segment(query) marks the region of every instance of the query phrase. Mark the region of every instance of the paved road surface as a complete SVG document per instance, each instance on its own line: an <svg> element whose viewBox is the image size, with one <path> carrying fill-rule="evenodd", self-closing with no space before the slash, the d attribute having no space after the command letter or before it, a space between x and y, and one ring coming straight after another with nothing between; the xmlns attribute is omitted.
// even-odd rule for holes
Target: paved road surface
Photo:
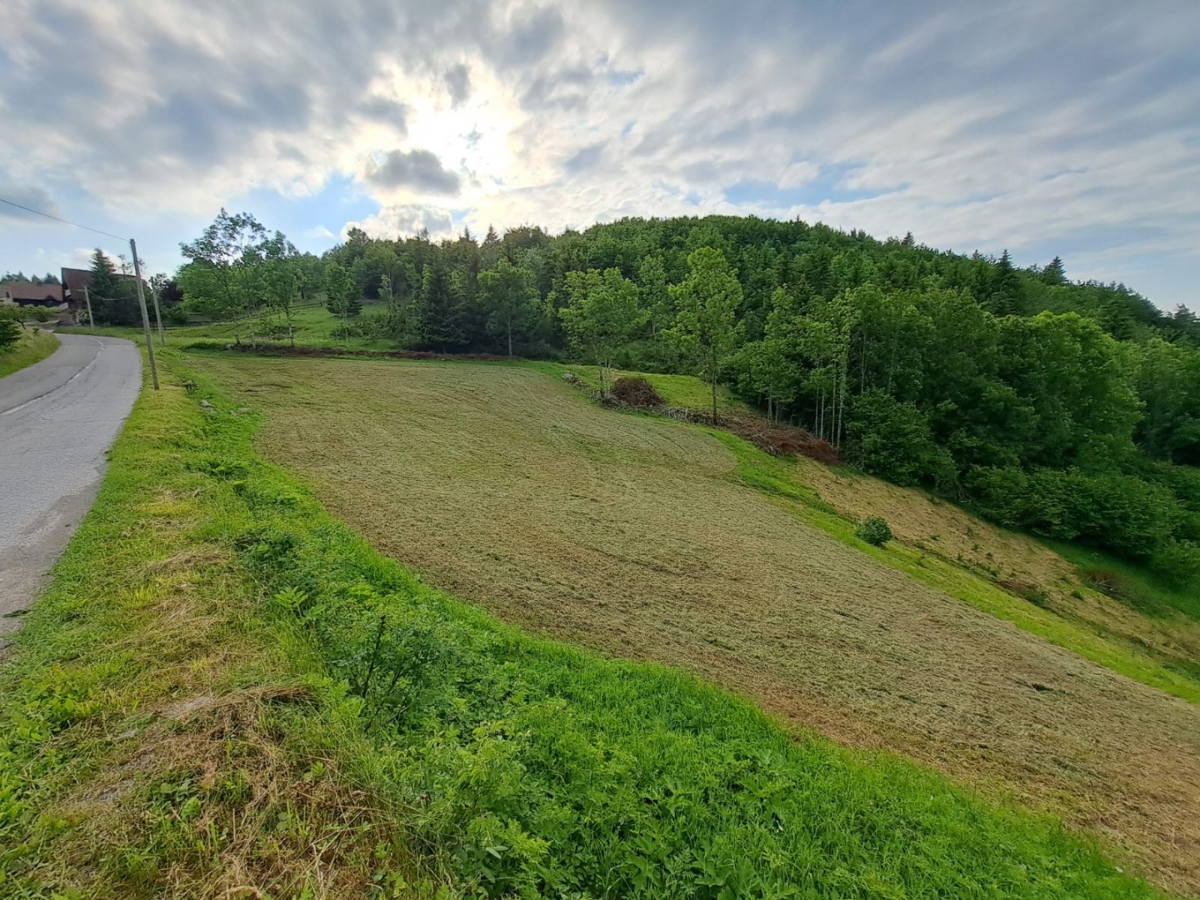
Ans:
<svg viewBox="0 0 1200 900"><path fill-rule="evenodd" d="M106 463L105 455L129 413L141 384L141 357L135 345L125 340L77 335L60 335L62 346L48 358L0 380L0 635L17 629L20 619L11 614L28 606L48 570L91 505L98 490Z"/></svg>

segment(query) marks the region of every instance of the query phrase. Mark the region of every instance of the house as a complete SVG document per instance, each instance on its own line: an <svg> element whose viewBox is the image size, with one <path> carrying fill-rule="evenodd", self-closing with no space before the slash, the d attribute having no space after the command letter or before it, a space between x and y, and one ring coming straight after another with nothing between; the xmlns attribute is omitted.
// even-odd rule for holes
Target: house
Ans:
<svg viewBox="0 0 1200 900"><path fill-rule="evenodd" d="M66 308L63 286L55 284L36 284L29 282L0 282L0 303L29 307L41 307L61 310Z"/></svg>
<svg viewBox="0 0 1200 900"><path fill-rule="evenodd" d="M60 278L64 293L64 298L73 309L78 310L86 307L84 288L90 285L92 280L92 272L88 269L62 268Z"/></svg>
<svg viewBox="0 0 1200 900"><path fill-rule="evenodd" d="M61 268L61 281L64 294L64 299L71 309L77 311L86 309L85 287L89 287L92 282L92 274L91 269ZM136 283L136 279L134 275L118 273L116 278Z"/></svg>

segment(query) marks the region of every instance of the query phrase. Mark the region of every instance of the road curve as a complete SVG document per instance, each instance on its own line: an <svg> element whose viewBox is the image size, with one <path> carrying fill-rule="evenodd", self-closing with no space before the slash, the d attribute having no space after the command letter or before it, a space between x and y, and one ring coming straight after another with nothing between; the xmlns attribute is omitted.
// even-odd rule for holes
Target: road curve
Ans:
<svg viewBox="0 0 1200 900"><path fill-rule="evenodd" d="M0 635L16 630L20 620L14 614L30 605L47 570L63 549L97 494L106 464L106 454L130 411L141 385L141 355L130 341L81 335L59 335L62 345L49 357L0 380Z"/></svg>

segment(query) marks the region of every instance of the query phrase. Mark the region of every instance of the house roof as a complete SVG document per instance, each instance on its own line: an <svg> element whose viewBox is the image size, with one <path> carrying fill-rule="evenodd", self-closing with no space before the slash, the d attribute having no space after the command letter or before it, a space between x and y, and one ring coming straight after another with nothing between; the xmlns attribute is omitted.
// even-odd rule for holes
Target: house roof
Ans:
<svg viewBox="0 0 1200 900"><path fill-rule="evenodd" d="M84 287L91 285L93 278L91 269L61 268L61 278L65 296L70 302L77 305L82 303L84 299ZM131 274L116 273L117 279L135 281L135 276Z"/></svg>
<svg viewBox="0 0 1200 900"><path fill-rule="evenodd" d="M61 268L61 279L66 295L75 300L77 293L82 293L84 286L89 285L92 279L92 274L89 269Z"/></svg>
<svg viewBox="0 0 1200 900"><path fill-rule="evenodd" d="M31 282L5 282L0 284L0 295L6 294L15 301L29 301L42 302L51 301L58 304L63 302L63 289L61 285L53 284L35 284Z"/></svg>

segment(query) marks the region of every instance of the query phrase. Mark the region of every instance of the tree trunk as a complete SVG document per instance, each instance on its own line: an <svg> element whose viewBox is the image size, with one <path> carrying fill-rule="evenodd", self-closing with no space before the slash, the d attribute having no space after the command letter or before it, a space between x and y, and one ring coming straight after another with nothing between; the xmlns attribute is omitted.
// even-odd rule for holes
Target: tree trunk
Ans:
<svg viewBox="0 0 1200 900"><path fill-rule="evenodd" d="M512 332L511 323L510 323L507 330L508 356L511 359L513 355Z"/></svg>
<svg viewBox="0 0 1200 900"><path fill-rule="evenodd" d="M710 348L710 380L712 403L712 421L714 426L718 423L717 411L717 404L716 381L717 373L715 348Z"/></svg>

